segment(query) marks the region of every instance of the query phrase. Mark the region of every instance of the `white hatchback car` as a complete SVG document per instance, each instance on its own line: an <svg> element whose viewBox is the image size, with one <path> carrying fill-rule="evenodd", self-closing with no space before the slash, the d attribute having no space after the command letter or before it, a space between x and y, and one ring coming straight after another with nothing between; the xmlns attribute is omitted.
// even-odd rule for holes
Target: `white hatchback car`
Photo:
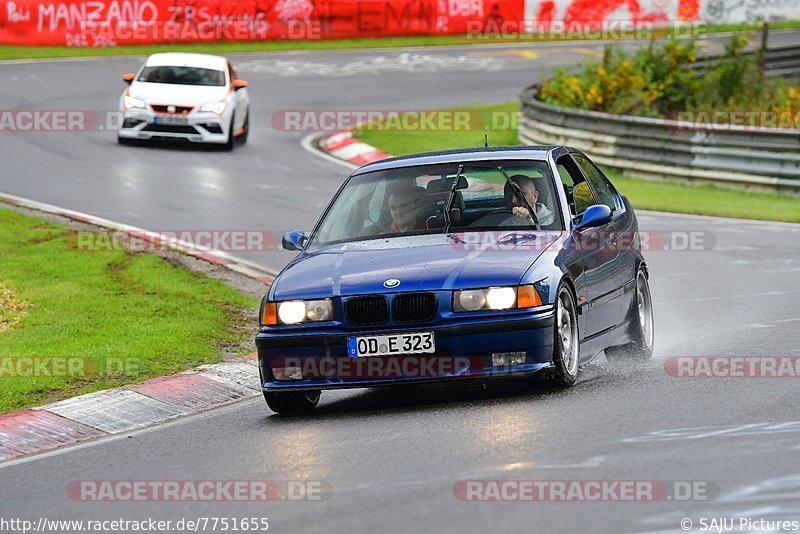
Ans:
<svg viewBox="0 0 800 534"><path fill-rule="evenodd" d="M147 140L155 138L185 139L192 142L221 144L230 149L236 140L246 142L249 131L249 115L250 101L245 81L238 79L232 66L226 58L214 55L183 53L158 53L150 56L136 74L124 74L123 79L129 86L120 98L120 108L123 119L117 135L121 145L137 140Z"/></svg>

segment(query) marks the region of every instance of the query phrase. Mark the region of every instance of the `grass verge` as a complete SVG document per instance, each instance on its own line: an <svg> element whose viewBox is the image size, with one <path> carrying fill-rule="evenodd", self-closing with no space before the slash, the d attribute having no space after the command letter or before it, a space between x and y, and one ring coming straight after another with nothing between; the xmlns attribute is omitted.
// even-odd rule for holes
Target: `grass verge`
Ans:
<svg viewBox="0 0 800 534"><path fill-rule="evenodd" d="M196 365L218 361L224 347L242 342L240 328L244 311L257 306L257 302L220 282L177 266L157 255L119 250L77 250L75 231L0 207L0 282L3 288L2 303L16 303L0 316L9 326L0 332L0 413L82 393L118 386L184 370Z"/></svg>
<svg viewBox="0 0 800 534"><path fill-rule="evenodd" d="M365 39L315 40L298 40L243 42L184 43L109 47L0 46L0 60L48 59L61 58L147 55L158 52L190 52L224 54L255 52L276 52L306 50L360 49L369 48L397 48L401 47L529 43L569 41L587 41L596 40L593 36L583 37L577 34L537 35L524 35L514 38L488 34L484 35L445 35L394 37ZM661 37L674 35L680 37L692 34L697 36L738 31L754 31L761 28L757 25L740 24L730 25L703 25L690 29L686 28L666 31L644 32L636 38L647 39L652 36ZM800 28L800 21L781 21L770 26L775 30Z"/></svg>
<svg viewBox="0 0 800 534"><path fill-rule="evenodd" d="M732 190L708 185L686 185L637 179L624 176L616 169L603 169L621 193L627 196L636 208L657 211L800 223L800 202L797 198L783 195ZM399 131L395 129L382 129L380 123L365 126L354 131L355 137L387 153L400 155L452 148L481 147L484 142L484 134L488 134L490 146L518 145L517 130L515 122L504 128L473 128L468 131ZM484 125L500 124L504 117L514 116L519 107L517 102L504 103L464 108L458 110L469 112L471 120Z"/></svg>

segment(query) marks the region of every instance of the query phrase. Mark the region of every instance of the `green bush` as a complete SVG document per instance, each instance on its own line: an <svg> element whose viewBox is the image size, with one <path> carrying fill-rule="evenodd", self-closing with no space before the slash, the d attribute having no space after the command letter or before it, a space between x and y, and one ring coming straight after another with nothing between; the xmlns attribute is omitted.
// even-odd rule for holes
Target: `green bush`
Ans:
<svg viewBox="0 0 800 534"><path fill-rule="evenodd" d="M607 46L602 61L589 63L577 73L558 69L550 79L543 82L539 98L551 104L585 110L650 117L663 117L686 111L715 111L760 110L780 113L795 118L800 114L800 92L784 79L769 80L763 77L753 56L743 53L750 37L746 35L734 35L726 45L724 54L707 70L699 70L691 67L697 60L696 42L672 40L661 43L653 41L632 54L617 46Z"/></svg>

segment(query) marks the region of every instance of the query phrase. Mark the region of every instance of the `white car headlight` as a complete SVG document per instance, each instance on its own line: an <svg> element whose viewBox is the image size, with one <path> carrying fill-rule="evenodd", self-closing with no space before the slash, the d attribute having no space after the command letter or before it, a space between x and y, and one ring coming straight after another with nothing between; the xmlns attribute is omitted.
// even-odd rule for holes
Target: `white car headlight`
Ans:
<svg viewBox="0 0 800 534"><path fill-rule="evenodd" d="M204 104L200 107L200 112L210 112L214 113L218 115L222 115L226 108L226 102L220 101L221 102L216 102Z"/></svg>
<svg viewBox="0 0 800 534"><path fill-rule="evenodd" d="M278 303L277 310L278 319L283 324L291 325L306 322L314 322L327 321L332 319L332 303L330 299L324 299L320 300L298 301L287 301Z"/></svg>
<svg viewBox="0 0 800 534"><path fill-rule="evenodd" d="M129 109L138 108L145 109L145 102L142 100L134 97L128 96L124 96L123 101L124 108L127 110Z"/></svg>

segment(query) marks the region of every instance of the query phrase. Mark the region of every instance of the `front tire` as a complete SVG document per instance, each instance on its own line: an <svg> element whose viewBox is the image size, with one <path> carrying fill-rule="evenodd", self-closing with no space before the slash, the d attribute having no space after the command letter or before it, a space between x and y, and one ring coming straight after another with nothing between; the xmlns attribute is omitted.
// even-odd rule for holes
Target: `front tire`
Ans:
<svg viewBox="0 0 800 534"><path fill-rule="evenodd" d="M247 143L248 138L249 134L249 109L246 114L242 129L243 129L243 133L237 138L239 143L243 145Z"/></svg>
<svg viewBox="0 0 800 534"><path fill-rule="evenodd" d="M309 413L317 406L321 396L321 391L300 392L286 392L276 393L264 392L263 394L268 407L273 411L279 414L286 415Z"/></svg>
<svg viewBox="0 0 800 534"><path fill-rule="evenodd" d="M222 150L227 151L232 151L234 147L235 139L234 133L233 127L234 129L234 117L232 117L229 126L228 130L228 134L226 142L222 146Z"/></svg>
<svg viewBox="0 0 800 534"><path fill-rule="evenodd" d="M646 361L652 357L654 345L654 330L653 309L648 279L644 270L640 270L637 276L635 293L628 315L629 330L632 341L622 346L607 348L605 352L607 359L611 361Z"/></svg>
<svg viewBox="0 0 800 534"><path fill-rule="evenodd" d="M549 382L559 387L572 387L577 381L579 372L580 354L579 332L577 318L577 308L574 296L570 288L567 284L562 283L559 287L556 300L554 338L554 350L553 359L554 367L549 374Z"/></svg>

